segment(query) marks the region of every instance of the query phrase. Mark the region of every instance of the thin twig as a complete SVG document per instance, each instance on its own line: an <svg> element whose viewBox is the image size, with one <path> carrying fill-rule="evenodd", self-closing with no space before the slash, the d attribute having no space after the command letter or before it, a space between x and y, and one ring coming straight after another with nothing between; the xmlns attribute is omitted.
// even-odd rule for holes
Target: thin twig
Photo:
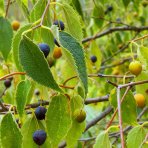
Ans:
<svg viewBox="0 0 148 148"><path fill-rule="evenodd" d="M8 2L6 8L5 19L7 17L10 4L10 1L12 0L8 0Z"/></svg>
<svg viewBox="0 0 148 148"><path fill-rule="evenodd" d="M120 87L118 87L117 90L117 100L118 112L119 124L120 130L121 144L122 148L124 148L124 138L123 134L122 121L121 107L120 93Z"/></svg>
<svg viewBox="0 0 148 148"><path fill-rule="evenodd" d="M145 39L146 38L148 38L148 34L145 35L139 38L135 39L134 39L128 42L134 42Z"/></svg>
<svg viewBox="0 0 148 148"><path fill-rule="evenodd" d="M110 127L117 113L118 109L117 107L114 113L111 118L111 119L108 123L106 127L106 129ZM125 92L122 97L121 101L121 105L124 99L131 87L129 86L128 86Z"/></svg>
<svg viewBox="0 0 148 148"><path fill-rule="evenodd" d="M122 75L105 75L100 73L98 74L88 74L88 77L98 77L103 78L101 77L112 78L125 78L125 79L129 78L133 78L135 76L133 75L126 76ZM73 76L67 79L63 82L63 86L64 85L69 81L73 79L78 78L78 76L76 75L74 76Z"/></svg>
<svg viewBox="0 0 148 148"><path fill-rule="evenodd" d="M25 75L27 73L25 72L14 72L10 74L8 74L0 78L0 82L1 80L5 80L5 79L10 77L14 75Z"/></svg>
<svg viewBox="0 0 148 148"><path fill-rule="evenodd" d="M124 88L130 86L140 85L141 84L148 83L148 80L142 80L144 81L133 82L121 85L120 84L120 88Z"/></svg>
<svg viewBox="0 0 148 148"><path fill-rule="evenodd" d="M50 0L48 0L48 2L42 15L41 20L39 25L38 23L38 25L33 27L32 30L34 30L42 26L44 21L45 16L47 12L50 5Z"/></svg>
<svg viewBox="0 0 148 148"><path fill-rule="evenodd" d="M129 41L127 44L123 46L120 50L117 51L112 55L106 59L101 63L103 65L108 61L110 60L117 55L122 52L126 49L127 49L130 43ZM138 31L132 39L135 39L136 37L139 33Z"/></svg>
<svg viewBox="0 0 148 148"><path fill-rule="evenodd" d="M107 96L104 96L96 98L90 98L85 100L85 105L93 103L104 102L104 101L108 101L109 95L105 95Z"/></svg>
<svg viewBox="0 0 148 148"><path fill-rule="evenodd" d="M137 121L139 121L145 112L148 111L148 106L144 107L142 111L140 113L137 118Z"/></svg>
<svg viewBox="0 0 148 148"><path fill-rule="evenodd" d="M98 122L108 115L113 109L111 106L107 108L103 111L103 112L93 119L88 123L84 131L85 132L90 128L96 124Z"/></svg>
<svg viewBox="0 0 148 148"><path fill-rule="evenodd" d="M148 30L148 26L134 27L136 26L120 26L122 27L118 27L110 28L94 36L88 37L82 40L82 43L85 43L91 40L93 40L104 36L117 31L133 31L138 32L146 30Z"/></svg>
<svg viewBox="0 0 148 148"><path fill-rule="evenodd" d="M101 66L99 70L104 70L105 69L110 68L124 64L124 63L129 61L133 59L134 58L129 57L131 58L126 58L117 63L114 64ZM137 56L138 55L133 56L136 58Z"/></svg>

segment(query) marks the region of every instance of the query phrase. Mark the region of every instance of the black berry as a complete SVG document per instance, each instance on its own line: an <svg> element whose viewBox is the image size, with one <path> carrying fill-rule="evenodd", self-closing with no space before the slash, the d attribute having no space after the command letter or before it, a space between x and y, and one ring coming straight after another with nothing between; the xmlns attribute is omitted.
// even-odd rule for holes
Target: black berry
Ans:
<svg viewBox="0 0 148 148"><path fill-rule="evenodd" d="M40 49L43 53L45 57L45 59L48 55L50 51L50 47L47 45L49 44L41 43L39 44L38 45Z"/></svg>
<svg viewBox="0 0 148 148"><path fill-rule="evenodd" d="M59 48L60 46L57 40L54 38L54 42Z"/></svg>
<svg viewBox="0 0 148 148"><path fill-rule="evenodd" d="M112 6L108 6L107 10L110 11L114 10L113 9L113 7Z"/></svg>
<svg viewBox="0 0 148 148"><path fill-rule="evenodd" d="M63 22L60 20L55 20L53 24L58 26L59 28L59 30L64 30L65 26Z"/></svg>
<svg viewBox="0 0 148 148"><path fill-rule="evenodd" d="M91 58L90 58L93 63L95 63L97 61L97 57L95 56L91 56Z"/></svg>
<svg viewBox="0 0 148 148"><path fill-rule="evenodd" d="M10 79L6 79L4 82L5 87L8 88L11 86L11 80Z"/></svg>
<svg viewBox="0 0 148 148"><path fill-rule="evenodd" d="M42 120L45 119L45 115L47 110L45 107L41 106L40 106L36 108L35 113L36 117L38 120Z"/></svg>
<svg viewBox="0 0 148 148"><path fill-rule="evenodd" d="M33 133L33 138L34 142L38 145L42 145L45 141L47 137L47 135L45 131L43 130L38 130Z"/></svg>

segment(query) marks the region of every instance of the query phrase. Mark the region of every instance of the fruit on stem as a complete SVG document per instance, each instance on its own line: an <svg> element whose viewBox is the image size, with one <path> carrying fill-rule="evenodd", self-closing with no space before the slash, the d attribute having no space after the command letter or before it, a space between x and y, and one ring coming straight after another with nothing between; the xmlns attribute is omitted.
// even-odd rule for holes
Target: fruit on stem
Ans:
<svg viewBox="0 0 148 148"><path fill-rule="evenodd" d="M46 59L50 51L50 47L47 45L49 44L42 43L38 44L38 45L40 49L43 53L45 57Z"/></svg>
<svg viewBox="0 0 148 148"><path fill-rule="evenodd" d="M45 115L47 110L45 107L41 106L40 106L38 107L37 107L35 111L35 115L38 120L42 120L45 119Z"/></svg>
<svg viewBox="0 0 148 148"><path fill-rule="evenodd" d="M45 140L46 140L47 136L46 132L43 130L38 130L34 132L33 135L33 139L36 144L40 146L40 145L44 144Z"/></svg>
<svg viewBox="0 0 148 148"><path fill-rule="evenodd" d="M14 31L17 31L19 29L20 25L20 23L19 22L15 20L16 21L13 21L11 25Z"/></svg>
<svg viewBox="0 0 148 148"><path fill-rule="evenodd" d="M76 109L74 112L74 119L79 123L83 122L86 118L86 114L85 110L81 109Z"/></svg>
<svg viewBox="0 0 148 148"><path fill-rule="evenodd" d="M132 61L129 65L129 69L131 73L137 76L141 73L142 69L142 64L138 61Z"/></svg>
<svg viewBox="0 0 148 148"><path fill-rule="evenodd" d="M11 80L10 79L6 79L4 82L5 87L8 88L11 86Z"/></svg>
<svg viewBox="0 0 148 148"><path fill-rule="evenodd" d="M60 46L57 40L54 38L54 42L59 48Z"/></svg>
<svg viewBox="0 0 148 148"><path fill-rule="evenodd" d="M53 57L56 59L60 58L62 55L61 47L55 47L53 53Z"/></svg>
<svg viewBox="0 0 148 148"><path fill-rule="evenodd" d="M137 93L139 94L135 94L134 97L136 101L137 106L142 108L143 107L145 106L145 98L143 94Z"/></svg>
<svg viewBox="0 0 148 148"><path fill-rule="evenodd" d="M97 58L94 54L92 57L91 55L90 61L91 59L92 63L95 63L97 60Z"/></svg>
<svg viewBox="0 0 148 148"><path fill-rule="evenodd" d="M59 30L64 30L65 26L63 22L60 20L55 20L53 24L57 26L58 26Z"/></svg>

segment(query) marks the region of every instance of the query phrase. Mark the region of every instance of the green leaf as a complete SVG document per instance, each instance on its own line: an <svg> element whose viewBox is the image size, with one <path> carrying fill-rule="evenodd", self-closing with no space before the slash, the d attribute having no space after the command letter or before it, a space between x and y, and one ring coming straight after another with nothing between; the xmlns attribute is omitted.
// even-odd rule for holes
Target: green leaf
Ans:
<svg viewBox="0 0 148 148"><path fill-rule="evenodd" d="M75 38L74 38L69 34L65 32L60 32L59 35L60 42L62 46L63 47L71 54L74 60L76 68L76 70L83 85L85 89L85 94L87 94L88 90L87 74L86 70L86 66L84 52L81 46L76 40ZM72 62L72 59L71 60Z"/></svg>
<svg viewBox="0 0 148 148"><path fill-rule="evenodd" d="M46 60L43 54L40 50L37 45L32 42L28 37L24 36L20 43L19 51L19 55L21 63L23 67L26 72L32 79L45 86L56 90L61 92L63 90L61 90L56 82L53 77Z"/></svg>
<svg viewBox="0 0 148 148"><path fill-rule="evenodd" d="M38 0L34 6L30 14L30 21L33 22L34 22L40 19L42 16L45 9L47 0Z"/></svg>
<svg viewBox="0 0 148 148"><path fill-rule="evenodd" d="M133 95L131 91L129 91L125 97L122 103L121 107L122 119L123 123L135 125L137 124L137 120L136 119L137 115L136 110L136 103ZM117 96L116 89L113 89L110 94L110 99L109 99L114 108L117 108ZM125 91L125 89L121 89L120 95L121 99Z"/></svg>
<svg viewBox="0 0 148 148"><path fill-rule="evenodd" d="M55 45L54 40L54 38L52 32L44 28L41 28L41 37L42 35L43 42L48 44L50 48L50 51L53 51Z"/></svg>
<svg viewBox="0 0 148 148"><path fill-rule="evenodd" d="M148 48L143 46L141 46L137 51L138 57L144 68L148 71L148 57L147 59L148 55Z"/></svg>
<svg viewBox="0 0 148 148"><path fill-rule="evenodd" d="M16 0L18 4L22 10L25 16L28 20L29 21L30 20L29 15L29 11L26 5L23 1L19 0Z"/></svg>
<svg viewBox="0 0 148 148"><path fill-rule="evenodd" d="M20 117L23 117L24 109L26 104L27 98L28 93L30 88L30 82L28 81L21 81L18 85L16 91L16 97L15 95L16 100L17 110Z"/></svg>
<svg viewBox="0 0 148 148"><path fill-rule="evenodd" d="M20 64L19 57L19 46L21 39L22 33L27 30L31 27L31 24L28 24L24 26L19 29L13 38L12 43L13 58L16 66L19 71L23 71L23 70Z"/></svg>
<svg viewBox="0 0 148 148"><path fill-rule="evenodd" d="M140 93L144 95L145 97L146 103L148 106L148 83L144 83L146 84L136 85L136 93ZM148 71L142 71L140 75L137 77L135 79L136 83L138 81L148 80Z"/></svg>
<svg viewBox="0 0 148 148"><path fill-rule="evenodd" d="M1 125L1 141L2 147L7 148L21 148L22 144L22 137L21 132L20 132L16 123L11 113L9 113L5 115L2 120Z"/></svg>
<svg viewBox="0 0 148 148"><path fill-rule="evenodd" d="M0 16L3 16L5 12L4 7L4 0L1 0L0 3L0 9L1 7L0 12Z"/></svg>
<svg viewBox="0 0 148 148"><path fill-rule="evenodd" d="M93 147L94 148L105 148L103 147L107 148L111 148L111 144L109 138L108 132L104 131L103 131L97 136L96 141Z"/></svg>
<svg viewBox="0 0 148 148"><path fill-rule="evenodd" d="M74 148L76 143L77 143L77 141L81 136L85 128L85 124L86 124L85 122L79 123L73 118L72 119L72 126L68 132L67 136L66 137L66 143L68 148ZM77 109L82 109L83 107L83 100L80 96L77 96L73 97L70 101L70 102L72 114L73 116L74 111Z"/></svg>
<svg viewBox="0 0 148 148"><path fill-rule="evenodd" d="M93 12L92 16L93 14L94 23L99 27L101 27L103 24L103 19L100 19L104 17L104 11L103 6L99 3L94 7Z"/></svg>
<svg viewBox="0 0 148 148"><path fill-rule="evenodd" d="M22 127L21 130L23 137L23 143L22 141L23 148L37 148L37 146L33 140L32 136L35 131L41 129L45 131L46 133L45 128L42 123L43 122L37 121L38 120L34 117L36 116L30 116L32 117L28 117ZM50 144L48 138L47 138L45 142L42 146L42 148L50 148Z"/></svg>
<svg viewBox="0 0 148 148"><path fill-rule="evenodd" d="M125 7L126 8L131 1L132 0L122 0Z"/></svg>
<svg viewBox="0 0 148 148"><path fill-rule="evenodd" d="M69 33L80 42L81 42L82 38L83 38L82 27L81 28L80 18L76 11L70 6L69 5L64 3L62 6L63 10L63 13L65 17L64 16L65 21L64 22L66 23L66 27L65 30Z"/></svg>
<svg viewBox="0 0 148 148"><path fill-rule="evenodd" d="M49 138L51 142L52 147L57 147L60 142L66 135L71 126L71 113L70 109L69 102L68 98L63 95L61 95L53 97L51 103L49 105L48 110L46 114L46 123L47 131Z"/></svg>
<svg viewBox="0 0 148 148"><path fill-rule="evenodd" d="M92 41L91 48L91 52L90 50L91 55L89 56L95 55L97 57L97 61L95 63L95 67L96 65L97 69L99 69L101 65L102 57L101 50L99 49L97 44L96 41ZM89 59L90 61L90 56Z"/></svg>
<svg viewBox="0 0 148 148"><path fill-rule="evenodd" d="M80 1L78 0L72 0L72 2L71 2L73 7L74 7L79 14L79 16L80 14L82 18L84 18L83 13L83 12Z"/></svg>
<svg viewBox="0 0 148 148"><path fill-rule="evenodd" d="M11 49L11 43L13 35L13 33L11 25L8 21L9 20L2 18L4 17L0 17L0 52L2 52L2 54L5 60L6 60Z"/></svg>
<svg viewBox="0 0 148 148"><path fill-rule="evenodd" d="M127 148L140 148L141 145L144 140L146 135L148 131L148 130L144 129L144 127L140 125L135 127L128 133L127 139L126 143L127 141Z"/></svg>

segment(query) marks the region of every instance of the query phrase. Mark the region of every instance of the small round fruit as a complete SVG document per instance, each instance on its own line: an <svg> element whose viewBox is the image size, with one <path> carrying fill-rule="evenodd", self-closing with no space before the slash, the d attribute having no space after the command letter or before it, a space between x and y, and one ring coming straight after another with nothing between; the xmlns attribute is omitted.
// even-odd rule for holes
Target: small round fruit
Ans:
<svg viewBox="0 0 148 148"><path fill-rule="evenodd" d="M54 38L54 42L59 48L60 46L57 40Z"/></svg>
<svg viewBox="0 0 148 148"><path fill-rule="evenodd" d="M40 145L44 144L45 140L46 140L47 136L46 132L43 130L38 130L33 133L33 138L34 142L38 145Z"/></svg>
<svg viewBox="0 0 148 148"><path fill-rule="evenodd" d="M13 21L11 25L12 25L13 30L17 31L19 29L20 25L21 24L17 21Z"/></svg>
<svg viewBox="0 0 148 148"><path fill-rule="evenodd" d="M140 74L142 70L142 64L138 61L132 61L129 65L129 69L132 74L136 75L136 76Z"/></svg>
<svg viewBox="0 0 148 148"><path fill-rule="evenodd" d="M108 6L107 10L110 11L114 10L113 9L113 7L112 6Z"/></svg>
<svg viewBox="0 0 148 148"><path fill-rule="evenodd" d="M59 30L64 30L65 26L63 22L60 20L55 20L53 24L58 26L59 28Z"/></svg>
<svg viewBox="0 0 148 148"><path fill-rule="evenodd" d="M42 43L38 44L38 45L40 49L43 53L45 57L46 59L50 51L50 47L47 45L49 44Z"/></svg>
<svg viewBox="0 0 148 148"><path fill-rule="evenodd" d="M51 67L55 65L55 59L51 57L49 57L48 60L48 65Z"/></svg>
<svg viewBox="0 0 148 148"><path fill-rule="evenodd" d="M8 88L11 86L11 80L10 79L6 79L4 82L5 87Z"/></svg>
<svg viewBox="0 0 148 148"><path fill-rule="evenodd" d="M147 0L143 0L142 3L143 7L146 7L148 5L148 1Z"/></svg>
<svg viewBox="0 0 148 148"><path fill-rule="evenodd" d="M34 93L35 93L36 96L39 96L40 94L40 92L37 88Z"/></svg>
<svg viewBox="0 0 148 148"><path fill-rule="evenodd" d="M62 52L60 47L55 47L53 53L53 57L56 59L60 58L62 56Z"/></svg>
<svg viewBox="0 0 148 148"><path fill-rule="evenodd" d="M84 121L86 118L86 112L84 110L80 109L76 109L74 112L74 117L76 121L80 123Z"/></svg>
<svg viewBox="0 0 148 148"><path fill-rule="evenodd" d="M95 63L97 61L97 57L93 55L94 56L90 56L92 57L90 58L93 63Z"/></svg>
<svg viewBox="0 0 148 148"><path fill-rule="evenodd" d="M38 107L37 107L35 111L35 115L38 120L42 120L45 119L45 115L47 110L45 107L41 106L40 106Z"/></svg>
<svg viewBox="0 0 148 148"><path fill-rule="evenodd" d="M138 107L142 107L141 108L145 106L145 98L143 94L135 94L134 97L136 101Z"/></svg>

